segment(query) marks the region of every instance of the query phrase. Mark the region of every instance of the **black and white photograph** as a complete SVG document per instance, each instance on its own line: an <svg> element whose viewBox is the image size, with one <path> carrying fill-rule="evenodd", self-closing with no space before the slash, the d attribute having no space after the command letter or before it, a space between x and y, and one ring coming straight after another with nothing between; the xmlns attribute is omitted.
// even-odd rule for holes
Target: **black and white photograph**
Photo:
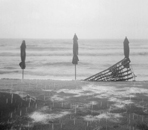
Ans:
<svg viewBox="0 0 148 130"><path fill-rule="evenodd" d="M148 130L148 0L0 0L0 130Z"/></svg>

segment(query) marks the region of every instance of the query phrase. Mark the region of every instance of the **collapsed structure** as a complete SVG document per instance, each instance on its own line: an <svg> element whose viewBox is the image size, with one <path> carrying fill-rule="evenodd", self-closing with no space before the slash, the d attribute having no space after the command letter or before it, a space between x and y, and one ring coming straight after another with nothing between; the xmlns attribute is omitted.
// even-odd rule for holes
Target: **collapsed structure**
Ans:
<svg viewBox="0 0 148 130"><path fill-rule="evenodd" d="M127 81L131 79L135 80L135 75L131 67L130 62L131 62L129 58L129 42L127 38L128 37L126 37L123 43L124 47L124 52L125 58L120 61L107 69L96 74L89 77L83 80L90 81Z"/></svg>

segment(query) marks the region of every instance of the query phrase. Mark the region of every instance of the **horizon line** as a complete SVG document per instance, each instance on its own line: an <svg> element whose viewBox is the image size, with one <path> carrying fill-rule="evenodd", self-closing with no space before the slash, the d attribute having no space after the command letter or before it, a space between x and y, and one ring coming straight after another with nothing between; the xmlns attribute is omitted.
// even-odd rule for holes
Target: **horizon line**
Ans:
<svg viewBox="0 0 148 130"><path fill-rule="evenodd" d="M16 39L23 40L21 39L26 40L24 39L28 40L27 39L37 40L41 39L39 40L72 40L73 38L74 37L70 38L0 38L1 39ZM78 36L78 40L121 40L126 38L126 36L123 38L79 38ZM128 39L135 40L148 40L148 38L131 38L127 37Z"/></svg>

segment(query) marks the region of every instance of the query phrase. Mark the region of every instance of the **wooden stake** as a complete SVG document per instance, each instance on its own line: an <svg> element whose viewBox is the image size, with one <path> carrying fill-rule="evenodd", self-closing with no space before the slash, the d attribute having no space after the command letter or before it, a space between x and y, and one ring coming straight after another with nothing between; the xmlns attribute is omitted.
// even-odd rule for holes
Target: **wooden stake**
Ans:
<svg viewBox="0 0 148 130"><path fill-rule="evenodd" d="M37 102L35 107L36 109L37 107Z"/></svg>
<svg viewBox="0 0 148 130"><path fill-rule="evenodd" d="M20 109L20 117L22 115L22 111Z"/></svg>
<svg viewBox="0 0 148 130"><path fill-rule="evenodd" d="M30 126L29 122L28 121L28 130Z"/></svg>
<svg viewBox="0 0 148 130"><path fill-rule="evenodd" d="M13 117L13 113L11 113L10 116L11 119Z"/></svg>
<svg viewBox="0 0 148 130"><path fill-rule="evenodd" d="M62 122L60 126L61 126L62 129Z"/></svg>
<svg viewBox="0 0 148 130"><path fill-rule="evenodd" d="M53 101L53 108L54 106L54 99Z"/></svg>
<svg viewBox="0 0 148 130"><path fill-rule="evenodd" d="M129 125L130 123L130 113L129 115Z"/></svg>
<svg viewBox="0 0 148 130"><path fill-rule="evenodd" d="M106 118L106 130L107 130L107 116Z"/></svg>
<svg viewBox="0 0 148 130"><path fill-rule="evenodd" d="M133 112L133 121L135 118L135 114Z"/></svg>
<svg viewBox="0 0 148 130"><path fill-rule="evenodd" d="M76 109L77 109L75 105L75 113L76 115L77 111Z"/></svg>
<svg viewBox="0 0 148 130"><path fill-rule="evenodd" d="M8 103L8 99L6 99L6 105Z"/></svg>
<svg viewBox="0 0 148 130"><path fill-rule="evenodd" d="M92 111L93 109L93 102L92 104Z"/></svg>
<svg viewBox="0 0 148 130"><path fill-rule="evenodd" d="M11 95L11 105L13 102L13 92Z"/></svg>
<svg viewBox="0 0 148 130"><path fill-rule="evenodd" d="M52 124L52 130L54 130L54 124Z"/></svg>
<svg viewBox="0 0 148 130"><path fill-rule="evenodd" d="M101 105L102 108L102 100L100 105Z"/></svg>
<svg viewBox="0 0 148 130"><path fill-rule="evenodd" d="M75 117L74 119L74 126L75 124Z"/></svg>
<svg viewBox="0 0 148 130"><path fill-rule="evenodd" d="M142 116L142 123L143 121L143 114Z"/></svg>
<svg viewBox="0 0 148 130"><path fill-rule="evenodd" d="M87 127L89 124L87 120L87 122Z"/></svg>
<svg viewBox="0 0 148 130"><path fill-rule="evenodd" d="M29 108L30 106L30 100L28 106Z"/></svg>
<svg viewBox="0 0 148 130"><path fill-rule="evenodd" d="M71 114L70 116L70 121L71 119Z"/></svg>

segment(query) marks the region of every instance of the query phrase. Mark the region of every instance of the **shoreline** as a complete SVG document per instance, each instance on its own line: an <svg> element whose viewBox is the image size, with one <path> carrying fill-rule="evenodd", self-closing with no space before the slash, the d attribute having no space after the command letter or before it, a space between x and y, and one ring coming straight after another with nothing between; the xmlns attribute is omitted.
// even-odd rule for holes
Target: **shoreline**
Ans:
<svg viewBox="0 0 148 130"><path fill-rule="evenodd" d="M73 79L65 78L64 79L58 78L25 78L24 80L44 80L42 81L46 80L50 80L61 81L84 81L85 77L84 79L75 79L77 80ZM144 81L144 82L148 81L148 80L135 80L133 79L134 80L124 81L88 81L91 82L135 82L133 81L138 82L143 82ZM0 78L0 80L23 80L21 78Z"/></svg>

